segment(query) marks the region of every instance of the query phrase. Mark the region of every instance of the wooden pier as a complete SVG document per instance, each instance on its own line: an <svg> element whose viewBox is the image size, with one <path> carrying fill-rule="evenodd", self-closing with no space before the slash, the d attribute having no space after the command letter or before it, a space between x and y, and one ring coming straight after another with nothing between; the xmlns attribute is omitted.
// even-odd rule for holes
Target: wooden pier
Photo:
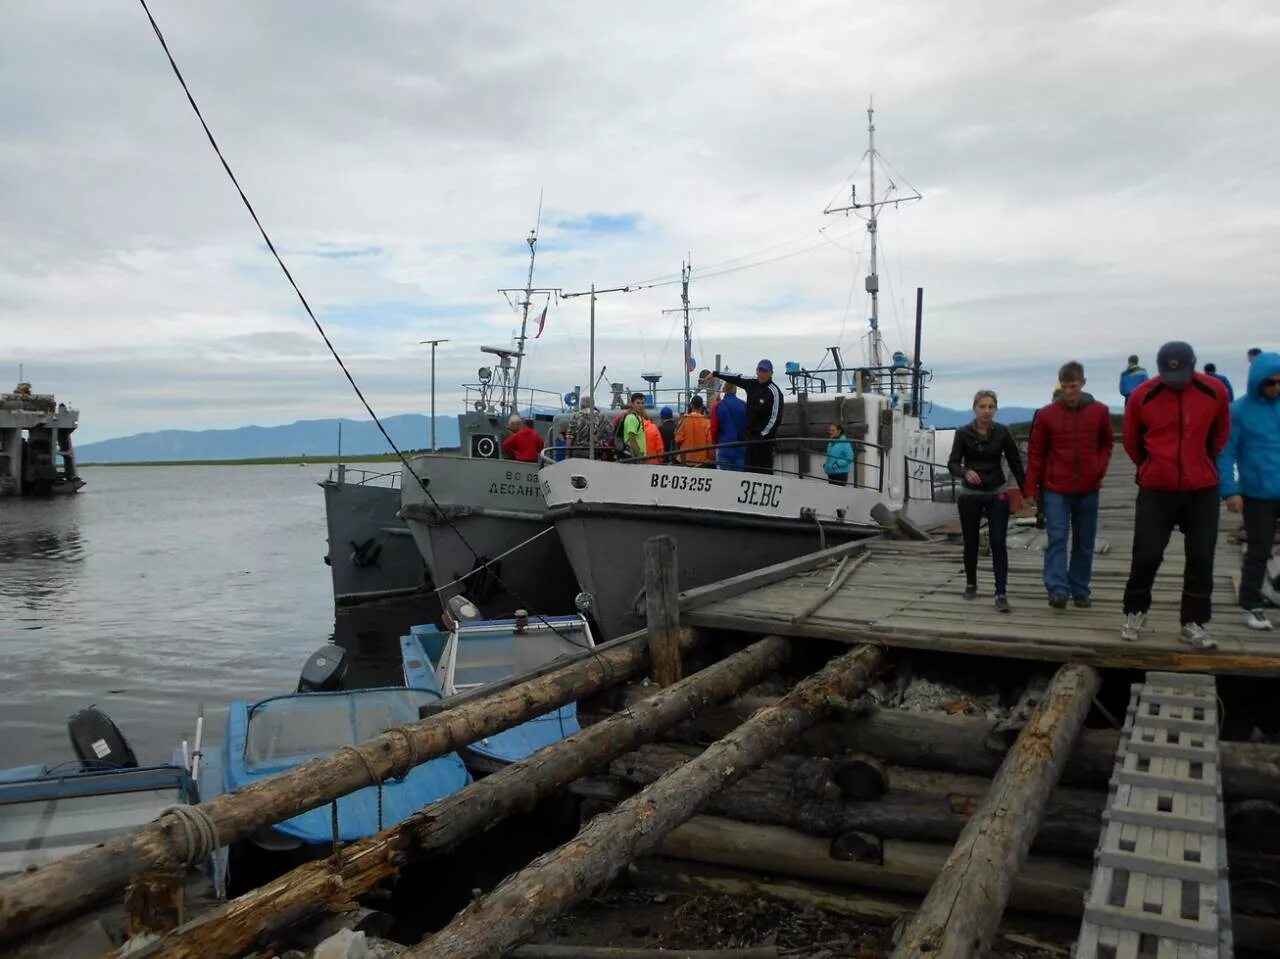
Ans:
<svg viewBox="0 0 1280 959"><path fill-rule="evenodd" d="M1230 535L1239 523L1236 516L1223 510L1215 568L1214 617L1208 629L1220 648L1198 651L1179 641L1178 610L1183 562L1181 533L1174 533L1153 592L1153 604L1146 628L1135 643L1120 639L1123 593L1129 566L1136 490L1133 467L1118 450L1102 493L1098 539L1107 549L1094 557L1092 608L1050 609L1042 579L1044 533L1028 526L1010 532L1009 615L995 612L989 555L979 556L979 598L965 601L961 548L958 543L887 541L848 545L741 576L736 583L717 584L682 595L684 621L694 626L937 651L1121 668L1280 676L1280 635L1247 629L1234 597L1242 553Z"/></svg>

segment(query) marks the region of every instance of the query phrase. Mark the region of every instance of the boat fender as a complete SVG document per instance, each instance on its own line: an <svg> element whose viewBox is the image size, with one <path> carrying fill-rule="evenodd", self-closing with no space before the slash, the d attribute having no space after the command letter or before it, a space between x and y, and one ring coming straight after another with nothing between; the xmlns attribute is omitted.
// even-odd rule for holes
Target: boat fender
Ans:
<svg viewBox="0 0 1280 959"><path fill-rule="evenodd" d="M68 731L73 749L78 759L86 763L124 768L138 766L135 754L116 724L102 711L93 705L74 714L68 721Z"/></svg>

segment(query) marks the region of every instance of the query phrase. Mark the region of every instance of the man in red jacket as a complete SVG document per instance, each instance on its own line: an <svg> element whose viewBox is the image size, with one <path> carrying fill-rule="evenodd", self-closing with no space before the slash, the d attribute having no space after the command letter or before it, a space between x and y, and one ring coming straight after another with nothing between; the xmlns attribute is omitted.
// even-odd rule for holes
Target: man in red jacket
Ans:
<svg viewBox="0 0 1280 959"><path fill-rule="evenodd" d="M520 427L503 441L503 450L512 459L519 462L536 463L540 454L544 447L544 440L533 427L531 421L525 419ZM512 427L516 426L519 421L519 417L513 416Z"/></svg>
<svg viewBox="0 0 1280 959"><path fill-rule="evenodd" d="M1083 365L1074 361L1063 364L1058 373L1059 388L1054 400L1035 414L1029 446L1025 496L1041 499L1048 541L1045 549L1043 577L1051 608L1065 609L1069 597L1078 608L1091 606L1090 585L1098 516L1099 490L1108 467L1114 444L1109 408L1083 391L1085 380ZM1071 540L1070 560L1066 557L1069 533Z"/></svg>
<svg viewBox="0 0 1280 959"><path fill-rule="evenodd" d="M1216 380L1195 371L1196 356L1188 343L1176 341L1164 344L1157 355L1158 377L1142 384L1129 396L1124 419L1124 450L1138 467L1138 485L1131 567L1124 595L1125 620L1121 638L1136 641L1150 608L1152 586L1174 526L1182 528L1185 562L1180 613L1181 640L1199 649L1217 648L1204 627L1210 620L1214 561L1219 519L1217 458L1226 444L1230 429L1230 411L1225 392Z"/></svg>

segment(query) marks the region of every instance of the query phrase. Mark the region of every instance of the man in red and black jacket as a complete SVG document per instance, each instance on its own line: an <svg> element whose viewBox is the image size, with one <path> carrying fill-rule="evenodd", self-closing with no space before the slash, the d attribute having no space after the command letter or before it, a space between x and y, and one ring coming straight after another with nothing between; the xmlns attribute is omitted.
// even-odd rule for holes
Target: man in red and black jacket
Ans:
<svg viewBox="0 0 1280 959"><path fill-rule="evenodd" d="M1230 429L1230 406L1218 380L1195 371L1196 356L1187 342L1173 341L1161 346L1157 360L1159 376L1137 387L1127 402L1124 423L1124 448L1137 467L1138 487L1131 566L1124 596L1124 640L1137 640L1151 604L1151 589L1173 529L1180 527L1184 537L1185 562L1180 614L1182 640L1197 648L1216 648L1204 627L1210 620L1214 561L1219 519L1217 458L1226 444Z"/></svg>
<svg viewBox="0 0 1280 959"><path fill-rule="evenodd" d="M1051 608L1065 609L1069 597L1078 608L1091 606L1091 574L1098 519L1099 491L1115 446L1109 408L1083 391L1085 381L1083 365L1071 360L1058 370L1059 388L1052 402L1035 413L1029 445L1025 495L1040 499L1047 532L1043 577ZM1069 534L1071 541L1069 564L1067 546Z"/></svg>

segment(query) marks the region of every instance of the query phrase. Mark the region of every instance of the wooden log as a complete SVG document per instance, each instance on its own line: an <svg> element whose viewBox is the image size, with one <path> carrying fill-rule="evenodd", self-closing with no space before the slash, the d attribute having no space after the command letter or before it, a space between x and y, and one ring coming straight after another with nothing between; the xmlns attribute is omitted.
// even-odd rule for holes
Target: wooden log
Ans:
<svg viewBox="0 0 1280 959"><path fill-rule="evenodd" d="M255 829L285 820L382 779L402 774L408 769L638 674L648 663L646 634L642 631L601 646L518 685L474 696L440 713L380 735L361 746L316 759L232 793L221 795L196 807L216 829L220 842L226 845L248 836ZM183 824L172 814L139 830L29 872L0 881L0 943L12 941L77 912L105 896L122 889L135 876L180 865L192 858ZM686 630L681 639L692 645L695 634Z"/></svg>
<svg viewBox="0 0 1280 959"><path fill-rule="evenodd" d="M1043 698L1049 682L1049 676L1037 675L1030 679L1010 713L1006 718L996 721L987 738L988 749L1001 755L1011 748Z"/></svg>
<svg viewBox="0 0 1280 959"><path fill-rule="evenodd" d="M463 910L449 925L406 953L406 957L449 959L499 954L531 936L538 923L575 902L602 889L632 860L654 849L669 831L689 818L706 799L778 751L819 717L830 695L845 695L862 689L887 659L877 647L862 647L829 662L822 670L800 682L773 707L756 715L692 761L590 823L571 842L542 857Z"/></svg>
<svg viewBox="0 0 1280 959"><path fill-rule="evenodd" d="M634 886L648 890L663 890L679 894L731 896L742 899L766 899L843 916L873 925L890 925L914 912L920 898L881 891L765 875L755 870L742 870L651 856L632 865L628 872L628 881ZM1079 930L1078 920L1039 915L1033 918L1017 913L1007 915L999 935L1011 942L1025 944L1025 931L1066 943L1074 942Z"/></svg>
<svg viewBox="0 0 1280 959"><path fill-rule="evenodd" d="M528 944L516 948L507 954L517 959L778 959L780 950L775 946L762 946L735 948L711 949L600 947L578 945Z"/></svg>
<svg viewBox="0 0 1280 959"><path fill-rule="evenodd" d="M883 839L909 839L954 842L992 784L989 779L959 774L888 766L884 774L892 787L874 801L845 801L837 784L839 761L803 756L778 756L710 799L704 811L744 821L786 826L814 835L835 836L849 832L866 832ZM1091 855L1098 841L1105 793L1064 787L1054 790L1034 848L1078 855ZM642 786L651 783L696 755L698 747L664 743L644 746L612 762L608 770L625 784ZM574 791L619 801L627 793L596 778Z"/></svg>
<svg viewBox="0 0 1280 959"><path fill-rule="evenodd" d="M964 959L987 951L1048 802L1101 683L1099 674L1091 667L1070 665L1059 668L1041 701L1009 753L973 818L966 826L921 907L907 927L893 954L893 959Z"/></svg>
<svg viewBox="0 0 1280 959"><path fill-rule="evenodd" d="M888 766L891 789L876 801L842 802L831 782L836 762L822 758L786 755L774 758L710 799L702 811L743 821L789 827L811 835L831 837L850 832L866 832L882 840L895 839L951 843L956 840L992 785L990 779L953 773ZM1098 844L1106 793L1071 787L1054 789L1032 846L1034 851L1091 857ZM698 746L664 743L644 746L610 763L611 777L581 780L573 784L574 793L613 805L697 755ZM1249 828L1232 829L1229 815L1228 833L1232 879L1261 879L1280 874L1280 856L1268 852Z"/></svg>
<svg viewBox="0 0 1280 959"><path fill-rule="evenodd" d="M135 959L223 959L266 944L286 926L327 909L346 909L354 898L370 892L379 882L395 876L403 862L446 852L467 838L496 825L514 813L527 811L563 786L710 704L754 685L781 667L791 655L791 643L776 637L762 640L659 692L633 707L470 785L383 832L347 846L342 852L341 873L335 874L329 860L308 863L219 908L139 953L129 953Z"/></svg>
<svg viewBox="0 0 1280 959"><path fill-rule="evenodd" d="M769 876L785 876L854 886L899 894L921 896L929 890L951 850L938 844L894 840L883 842L884 860L882 865L830 859L827 840L780 827L744 823L707 816L697 816L667 835L658 850L663 856L758 873L764 864ZM1029 913L1079 920L1093 865L1052 857L1030 857L1018 873L1009 902L1012 908ZM1232 922L1237 947L1280 955L1280 917L1233 913Z"/></svg>
<svg viewBox="0 0 1280 959"><path fill-rule="evenodd" d="M653 680L661 687L669 686L683 677L679 638L679 601L676 541L671 536L657 536L646 540L644 548L644 574L646 598L648 641Z"/></svg>
<svg viewBox="0 0 1280 959"><path fill-rule="evenodd" d="M993 776L1003 760L1003 753L992 752L986 742L996 723L981 717L920 713L858 705L849 714L818 723L799 738L794 748L807 754L835 756L850 752L866 753L892 765ZM1280 745L1226 741L1220 744L1223 788L1227 798L1280 800ZM1120 734L1112 730L1084 729L1061 777L1064 783L1105 789L1114 765ZM772 697L748 696L713 709L672 729L666 737L687 742L705 743L719 738L750 715L775 701Z"/></svg>

